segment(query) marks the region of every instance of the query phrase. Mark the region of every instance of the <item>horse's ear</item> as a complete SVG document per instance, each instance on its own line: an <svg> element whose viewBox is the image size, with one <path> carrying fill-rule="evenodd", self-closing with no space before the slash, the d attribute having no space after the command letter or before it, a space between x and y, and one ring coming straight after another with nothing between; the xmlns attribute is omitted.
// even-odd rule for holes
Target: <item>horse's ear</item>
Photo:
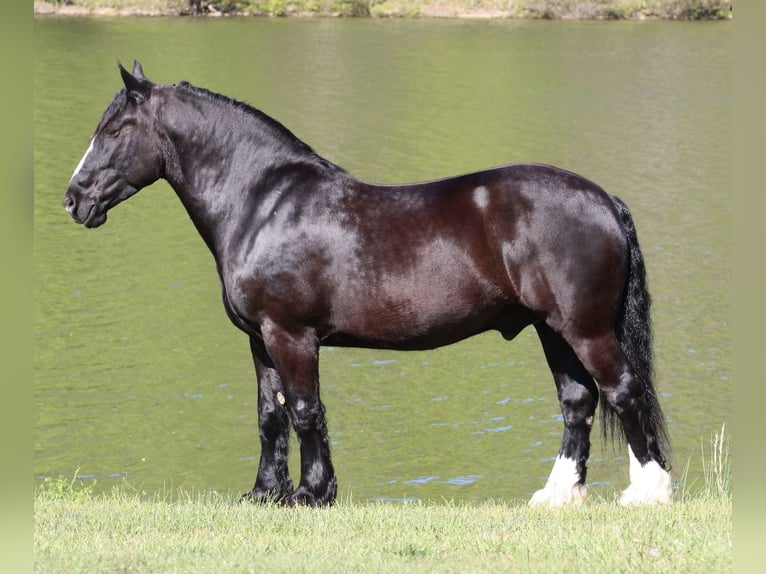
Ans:
<svg viewBox="0 0 766 574"><path fill-rule="evenodd" d="M136 61L134 67L134 74L129 73L118 60L118 65L124 84L129 96L139 103L148 98L151 86L151 82L145 79L140 64ZM138 72L138 76L134 75Z"/></svg>
<svg viewBox="0 0 766 574"><path fill-rule="evenodd" d="M141 64L138 60L134 60L132 75L136 78L140 80L146 80Z"/></svg>

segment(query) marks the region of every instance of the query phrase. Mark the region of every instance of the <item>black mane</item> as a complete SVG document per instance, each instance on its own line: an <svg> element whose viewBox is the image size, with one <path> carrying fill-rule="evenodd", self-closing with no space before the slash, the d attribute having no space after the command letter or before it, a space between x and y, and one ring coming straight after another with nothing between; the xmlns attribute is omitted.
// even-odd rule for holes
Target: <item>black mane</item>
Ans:
<svg viewBox="0 0 766 574"><path fill-rule="evenodd" d="M239 111L256 119L262 125L266 126L270 131L287 140L296 146L297 150L333 169L345 172L345 170L317 154L312 148L281 123L265 113L243 101L193 85L185 80L173 85L176 89L180 89L207 100L227 105Z"/></svg>

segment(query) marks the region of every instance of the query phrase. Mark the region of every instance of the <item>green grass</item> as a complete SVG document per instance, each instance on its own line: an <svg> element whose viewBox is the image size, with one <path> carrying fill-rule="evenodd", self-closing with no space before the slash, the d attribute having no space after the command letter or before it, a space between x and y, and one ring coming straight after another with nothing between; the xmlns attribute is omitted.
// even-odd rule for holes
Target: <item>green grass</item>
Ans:
<svg viewBox="0 0 766 574"><path fill-rule="evenodd" d="M705 483L692 491L677 492L674 503L666 506L622 507L611 501L592 499L582 508L543 509L500 502L384 504L341 500L331 509L286 508L238 503L236 497L212 492L194 493L183 491L147 497L125 485L107 494L95 494L76 480L48 480L35 490L35 571L48 573L151 572L173 573L288 572L564 572L568 574L610 572L730 572L732 568L732 520L730 441L723 428L711 438L709 449L702 448Z"/></svg>
<svg viewBox="0 0 766 574"><path fill-rule="evenodd" d="M659 508L651 507L623 508L613 503L591 502L584 507L550 510L492 502L477 504L357 504L342 501L331 509L291 509L237 504L227 497L213 494L186 495L175 501L157 500L146 501L124 491L101 497L68 491L54 484L39 490L35 502L35 567L37 572L155 572L170 573L219 572L567 572L728 572L732 567L730 499L697 497Z"/></svg>
<svg viewBox="0 0 766 574"><path fill-rule="evenodd" d="M622 507L613 502L591 499L581 508L545 509L496 502L384 504L341 500L333 509L294 509L236 503L236 498L216 493L179 492L147 498L126 485L107 494L97 495L74 480L49 480L37 488L35 496L35 571L49 573L150 572L154 573L307 572L537 572L569 574L603 572L728 572L732 570L732 518L730 445L723 429L711 439L710 455L704 456L705 484L693 492L677 492L673 504L661 507Z"/></svg>

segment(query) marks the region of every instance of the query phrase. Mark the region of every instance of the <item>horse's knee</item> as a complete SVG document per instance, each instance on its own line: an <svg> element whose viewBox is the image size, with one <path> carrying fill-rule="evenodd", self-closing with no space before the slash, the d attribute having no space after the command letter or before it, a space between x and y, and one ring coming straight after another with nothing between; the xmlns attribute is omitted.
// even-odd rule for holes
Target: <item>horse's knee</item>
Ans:
<svg viewBox="0 0 766 574"><path fill-rule="evenodd" d="M610 385L606 384L602 385L602 390L604 397L612 408L616 411L618 415L624 412L631 412L639 408L643 394L643 390L639 381L627 370L620 375L615 384Z"/></svg>
<svg viewBox="0 0 766 574"><path fill-rule="evenodd" d="M318 431L322 433L326 433L325 411L323 404L319 400L311 401L307 401L299 398L293 401L290 405L290 416L294 427L299 436L306 433L312 433Z"/></svg>
<svg viewBox="0 0 766 574"><path fill-rule="evenodd" d="M585 427L589 428L592 426L594 414L598 403L598 393L595 388L591 389L577 383L576 385L570 385L560 390L560 402L564 424L568 427Z"/></svg>
<svg viewBox="0 0 766 574"><path fill-rule="evenodd" d="M259 433L262 440L273 440L282 435L289 434L289 428L290 422L288 413L286 409L280 405L273 404L259 406Z"/></svg>

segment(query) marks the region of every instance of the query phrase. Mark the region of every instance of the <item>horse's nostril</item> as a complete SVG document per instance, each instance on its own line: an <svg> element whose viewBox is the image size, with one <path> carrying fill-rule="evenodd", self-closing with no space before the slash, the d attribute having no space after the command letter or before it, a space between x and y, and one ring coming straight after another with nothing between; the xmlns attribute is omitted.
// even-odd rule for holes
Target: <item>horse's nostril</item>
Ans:
<svg viewBox="0 0 766 574"><path fill-rule="evenodd" d="M71 213L72 209L73 211L74 205L75 203L73 198L68 194L66 194L64 199L63 202L63 207L68 211Z"/></svg>

